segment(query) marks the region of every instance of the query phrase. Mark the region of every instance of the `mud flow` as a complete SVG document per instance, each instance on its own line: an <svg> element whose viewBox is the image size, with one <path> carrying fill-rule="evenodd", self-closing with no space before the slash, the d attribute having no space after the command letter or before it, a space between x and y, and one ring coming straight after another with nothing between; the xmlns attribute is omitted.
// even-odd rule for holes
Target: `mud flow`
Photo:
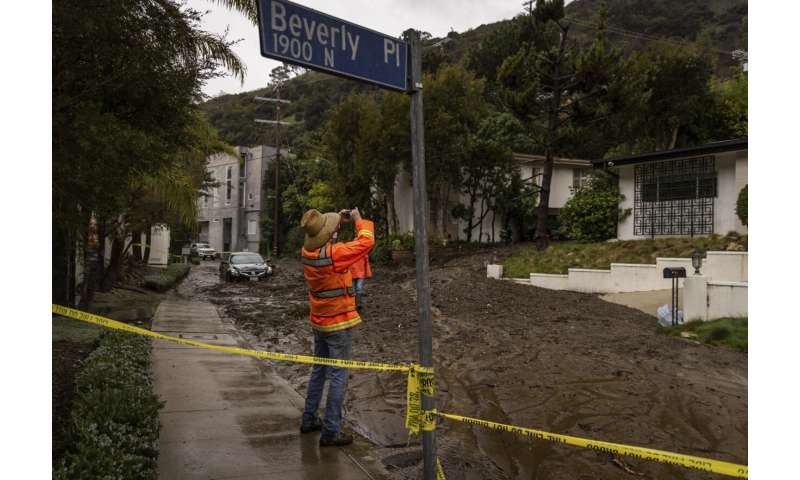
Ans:
<svg viewBox="0 0 800 480"><path fill-rule="evenodd" d="M441 252L432 257L431 273L438 410L570 435L665 450L738 463L747 464L747 355L727 348L702 345L687 339L657 335L655 317L586 294L548 290L485 278L485 264L510 252L497 250L477 252ZM620 478L711 479L719 475L545 442L444 420L437 430L437 449L448 479L616 479ZM313 349L305 285L299 260L279 260L274 277L262 282L223 283L207 261L204 274L182 284L180 294L208 296L255 349L310 355ZM351 370L345 412L346 426L370 441L370 456L381 460L386 478L401 479L419 478L421 454L418 438L409 437L404 427L405 379L401 374ZM395 364L418 359L414 271L411 265L373 266L375 277L367 282L362 313L364 323L354 329L353 358ZM304 397L310 367L276 362L275 369Z"/></svg>

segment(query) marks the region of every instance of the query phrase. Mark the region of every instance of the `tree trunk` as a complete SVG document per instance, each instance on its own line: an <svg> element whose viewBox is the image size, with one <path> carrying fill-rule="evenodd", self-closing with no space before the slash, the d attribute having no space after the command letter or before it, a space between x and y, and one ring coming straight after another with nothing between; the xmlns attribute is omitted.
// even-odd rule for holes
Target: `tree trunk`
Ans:
<svg viewBox="0 0 800 480"><path fill-rule="evenodd" d="M466 239L467 243L470 243L472 239L472 231L474 227L474 211L475 195L469 192L469 205L467 211L469 216L466 218L467 224L466 232L467 237Z"/></svg>
<svg viewBox="0 0 800 480"><path fill-rule="evenodd" d="M397 214L396 207L394 200L394 194L392 193L389 197L389 204L391 220L391 225L390 234L397 235L399 228L399 222Z"/></svg>
<svg viewBox="0 0 800 480"><path fill-rule="evenodd" d="M485 203L485 199L482 195L481 199L480 208L480 214L478 220L479 234L478 243L482 243L483 239L483 223Z"/></svg>
<svg viewBox="0 0 800 480"><path fill-rule="evenodd" d="M107 235L107 223L104 218L100 218L97 223L98 229L98 257L97 270L96 272L98 281L98 285L100 285L101 281L105 276L106 237Z"/></svg>
<svg viewBox="0 0 800 480"><path fill-rule="evenodd" d="M81 297L79 307L83 309L87 308L93 300L96 289L96 283L97 279L96 272L98 256L97 251L98 250L97 227L96 221L93 215L87 220L88 226L85 232L82 244L83 254L82 258L84 269L81 287Z"/></svg>
<svg viewBox="0 0 800 480"><path fill-rule="evenodd" d="M568 30L563 29L560 38L558 57L553 70L553 90L548 109L548 122L545 149L545 160L543 170L539 204L537 211L537 222L535 238L538 250L545 250L549 245L549 233L547 229L547 224L549 209L550 190L553 170L553 152L559 119L558 115L561 103L561 67L563 62Z"/></svg>
<svg viewBox="0 0 800 480"><path fill-rule="evenodd" d="M121 233L117 231L112 240L110 259L109 265L105 275L103 278L102 288L105 292L111 290L121 275L122 259L123 261L125 238L119 234Z"/></svg>
<svg viewBox="0 0 800 480"><path fill-rule="evenodd" d="M495 228L496 214L496 210L492 209L492 213L491 232L491 242L495 244Z"/></svg>
<svg viewBox="0 0 800 480"><path fill-rule="evenodd" d="M144 254L143 263L145 266L148 265L151 251L151 243L152 225L147 225L145 233L146 237L144 249Z"/></svg>
<svg viewBox="0 0 800 480"><path fill-rule="evenodd" d="M131 246L132 250L132 254L133 258L136 263L141 263L143 257L142 252L141 244L142 230L136 229L132 234L133 245Z"/></svg>
<svg viewBox="0 0 800 480"><path fill-rule="evenodd" d="M674 149L676 145L679 130L679 126L676 126L673 130L672 132L670 144L668 149Z"/></svg>

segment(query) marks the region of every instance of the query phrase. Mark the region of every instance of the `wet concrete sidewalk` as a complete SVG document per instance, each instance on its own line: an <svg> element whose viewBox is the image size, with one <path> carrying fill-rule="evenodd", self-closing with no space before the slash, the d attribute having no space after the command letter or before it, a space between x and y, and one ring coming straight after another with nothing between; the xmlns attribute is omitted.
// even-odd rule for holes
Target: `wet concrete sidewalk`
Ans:
<svg viewBox="0 0 800 480"><path fill-rule="evenodd" d="M160 440L159 477L163 479L232 479L241 480L278 478L282 480L314 478L341 479L366 479L370 478L342 448L318 448L319 433L300 435L299 428L303 400L283 379L272 372L269 366L252 358L156 341L153 348L153 363L155 391L166 404L160 413L161 429ZM239 346L234 327L221 320L214 305L206 301L171 296L161 303L153 319L153 331L214 344Z"/></svg>

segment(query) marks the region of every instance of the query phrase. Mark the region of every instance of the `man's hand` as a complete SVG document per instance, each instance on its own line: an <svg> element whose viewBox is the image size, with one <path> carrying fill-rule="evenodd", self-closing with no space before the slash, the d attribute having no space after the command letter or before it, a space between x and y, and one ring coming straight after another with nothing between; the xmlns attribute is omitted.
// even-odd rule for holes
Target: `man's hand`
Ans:
<svg viewBox="0 0 800 480"><path fill-rule="evenodd" d="M361 221L362 219L360 212L357 208L353 208L355 209L350 210L350 216L353 222Z"/></svg>

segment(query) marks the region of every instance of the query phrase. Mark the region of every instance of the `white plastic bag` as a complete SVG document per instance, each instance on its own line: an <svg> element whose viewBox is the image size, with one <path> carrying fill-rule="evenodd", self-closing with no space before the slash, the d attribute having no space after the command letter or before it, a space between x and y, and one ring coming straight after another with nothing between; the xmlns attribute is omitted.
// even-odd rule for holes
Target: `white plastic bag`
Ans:
<svg viewBox="0 0 800 480"><path fill-rule="evenodd" d="M659 325L666 327L672 327L672 304L665 304L657 309L657 317ZM677 312L677 321L679 325L684 323L683 315L683 311L679 309Z"/></svg>

